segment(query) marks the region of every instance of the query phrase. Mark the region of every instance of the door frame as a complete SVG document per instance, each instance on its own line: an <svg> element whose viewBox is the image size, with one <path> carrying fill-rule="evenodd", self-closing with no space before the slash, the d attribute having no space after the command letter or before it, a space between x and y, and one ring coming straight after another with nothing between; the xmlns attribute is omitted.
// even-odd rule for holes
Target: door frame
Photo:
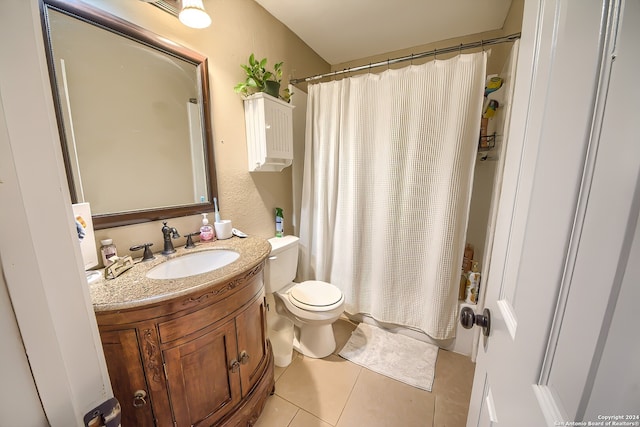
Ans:
<svg viewBox="0 0 640 427"><path fill-rule="evenodd" d="M526 371L532 387L527 389L527 399L536 399L547 425L561 425L584 415L591 390L588 383L597 372L600 355L607 339L608 321L613 315L622 275L626 266L631 236L638 214L638 185L633 162L624 165L626 176L622 174L624 156L614 143L617 137L631 139L613 126L604 147L598 146L603 124L620 17L620 1L598 1L582 4L578 1L546 0L539 2L526 2L523 21L523 40L518 65L518 75L514 111L521 114L512 128L509 150L521 160L516 171L512 161L510 177L506 172L501 200L502 226L497 229L488 287L491 295L506 282L523 281L529 288L523 301L541 308L534 318L509 319L502 310L494 315L498 320L494 327L509 332L515 341L516 333L528 338L534 333L527 351L539 358L538 363L524 363L518 358L511 359L509 369ZM474 383L468 418L469 427L479 421L486 390ZM603 229L616 237L594 244L594 217L607 218L602 212L615 207ZM526 403L516 400L524 394L514 385L511 406L527 420ZM589 57L579 79L575 74L576 68L566 63L577 55ZM566 167L564 190L559 192L554 189L552 179L563 175L557 172L557 166ZM549 380L552 365L564 362L562 375L571 370L571 377L558 375L555 383ZM486 373L477 368L491 356L479 354L475 380L478 384ZM574 103L575 107L559 111L549 104L563 96L562 104ZM565 342L563 360L556 357L561 335L570 331ZM609 183L609 192L616 195L609 202L603 201L603 183ZM602 169L599 181L592 181L598 164ZM521 64L534 73L523 79ZM542 219L557 215L552 224L544 225ZM540 273L536 284L533 263L537 263ZM595 267L607 273L590 275L589 271ZM600 29L586 26L599 18ZM577 363L575 353L583 354L586 361ZM599 185L600 194L593 195L592 183ZM589 83L580 89L571 79ZM534 258L535 249L546 249L552 254L540 252ZM621 167L612 166L611 158L617 159ZM549 233L544 227L554 227L555 235Z"/></svg>
<svg viewBox="0 0 640 427"><path fill-rule="evenodd" d="M113 396L85 275L62 158L45 53L38 0L16 1L7 5L0 16L0 38L11 41L11 47L3 48L0 64L0 100L4 108L0 119L6 123L6 132L0 132L0 236L0 255L7 287L37 390L35 398L40 400L49 424L54 427L83 426L83 415Z"/></svg>

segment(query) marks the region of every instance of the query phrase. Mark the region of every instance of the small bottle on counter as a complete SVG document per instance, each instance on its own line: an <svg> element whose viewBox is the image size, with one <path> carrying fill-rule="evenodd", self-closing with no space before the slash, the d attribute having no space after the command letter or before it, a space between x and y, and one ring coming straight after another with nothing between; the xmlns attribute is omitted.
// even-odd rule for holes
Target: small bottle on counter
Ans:
<svg viewBox="0 0 640 427"><path fill-rule="evenodd" d="M459 286L459 292L458 299L461 301L465 301L466 297L466 288L467 276L463 269L461 269L461 274Z"/></svg>
<svg viewBox="0 0 640 427"><path fill-rule="evenodd" d="M276 207L275 210L275 228L276 232L275 236L278 237L283 237L284 229L283 213L283 209L281 208Z"/></svg>
<svg viewBox="0 0 640 427"><path fill-rule="evenodd" d="M471 271L468 273L467 278L466 297L465 302L472 304L477 304L478 300L478 295L480 284L480 274L477 261L473 261Z"/></svg>
<svg viewBox="0 0 640 427"><path fill-rule="evenodd" d="M112 239L105 239L101 241L101 250L102 260L104 267L107 267L113 263L113 261L108 260L117 255L117 251L116 247L113 243Z"/></svg>

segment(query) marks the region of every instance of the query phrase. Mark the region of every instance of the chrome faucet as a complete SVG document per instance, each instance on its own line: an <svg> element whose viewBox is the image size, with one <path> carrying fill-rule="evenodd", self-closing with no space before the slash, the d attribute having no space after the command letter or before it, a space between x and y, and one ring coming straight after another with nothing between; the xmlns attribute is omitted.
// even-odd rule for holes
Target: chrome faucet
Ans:
<svg viewBox="0 0 640 427"><path fill-rule="evenodd" d="M166 220L163 224L162 231L164 239L164 249L161 253L164 255L168 255L176 252L173 246L171 239L175 239L180 237L180 236L176 228L167 226Z"/></svg>

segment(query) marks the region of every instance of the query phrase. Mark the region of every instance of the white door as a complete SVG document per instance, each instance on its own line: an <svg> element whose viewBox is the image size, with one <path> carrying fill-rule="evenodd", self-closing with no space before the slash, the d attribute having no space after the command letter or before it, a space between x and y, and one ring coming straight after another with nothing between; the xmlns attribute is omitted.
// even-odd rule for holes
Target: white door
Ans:
<svg viewBox="0 0 640 427"><path fill-rule="evenodd" d="M54 427L83 426L83 415L113 396L82 262L62 159L46 63L38 0L4 2L0 19L0 40L11 40L11 49L5 42L0 50L0 250L3 278L15 317L32 380L16 372L6 378L2 374L0 386L0 426L37 426L34 417L43 418L36 412L44 411L48 424ZM1 364L9 363L2 351ZM4 416L4 410L13 411L13 416ZM13 381L19 381L19 390L12 386ZM33 402L41 407L39 411L32 408ZM28 415L21 416L23 411L33 411ZM35 383L37 394L31 385L31 380ZM9 346L14 337L9 335ZM15 400L24 395L25 400Z"/></svg>
<svg viewBox="0 0 640 427"><path fill-rule="evenodd" d="M487 275L484 304L491 314L491 330L488 337L481 336L467 426L519 426L569 425L568 421L607 422L605 417L619 415L640 426L640 371L634 358L620 357L627 352L639 357L640 351L635 326L627 326L615 319L629 317L630 304L618 304L618 295L638 294L637 279L630 276L637 263L628 254L638 253L636 228L639 208L640 134L640 90L635 77L640 66L640 52L635 45L640 38L640 0L627 0L622 13L618 2L583 0L545 0L538 2L526 1L506 164L490 270ZM626 327L632 344L620 351L623 340L608 339L609 333L624 338Z"/></svg>

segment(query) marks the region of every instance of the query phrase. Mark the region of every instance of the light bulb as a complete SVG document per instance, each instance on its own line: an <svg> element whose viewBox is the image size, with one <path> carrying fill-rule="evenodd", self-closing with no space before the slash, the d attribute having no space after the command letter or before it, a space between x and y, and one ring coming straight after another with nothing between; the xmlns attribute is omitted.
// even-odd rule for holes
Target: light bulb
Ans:
<svg viewBox="0 0 640 427"><path fill-rule="evenodd" d="M190 27L199 29L208 27L211 23L211 19L205 10L203 5L202 0L182 0L182 9L179 15L179 20L185 25Z"/></svg>

